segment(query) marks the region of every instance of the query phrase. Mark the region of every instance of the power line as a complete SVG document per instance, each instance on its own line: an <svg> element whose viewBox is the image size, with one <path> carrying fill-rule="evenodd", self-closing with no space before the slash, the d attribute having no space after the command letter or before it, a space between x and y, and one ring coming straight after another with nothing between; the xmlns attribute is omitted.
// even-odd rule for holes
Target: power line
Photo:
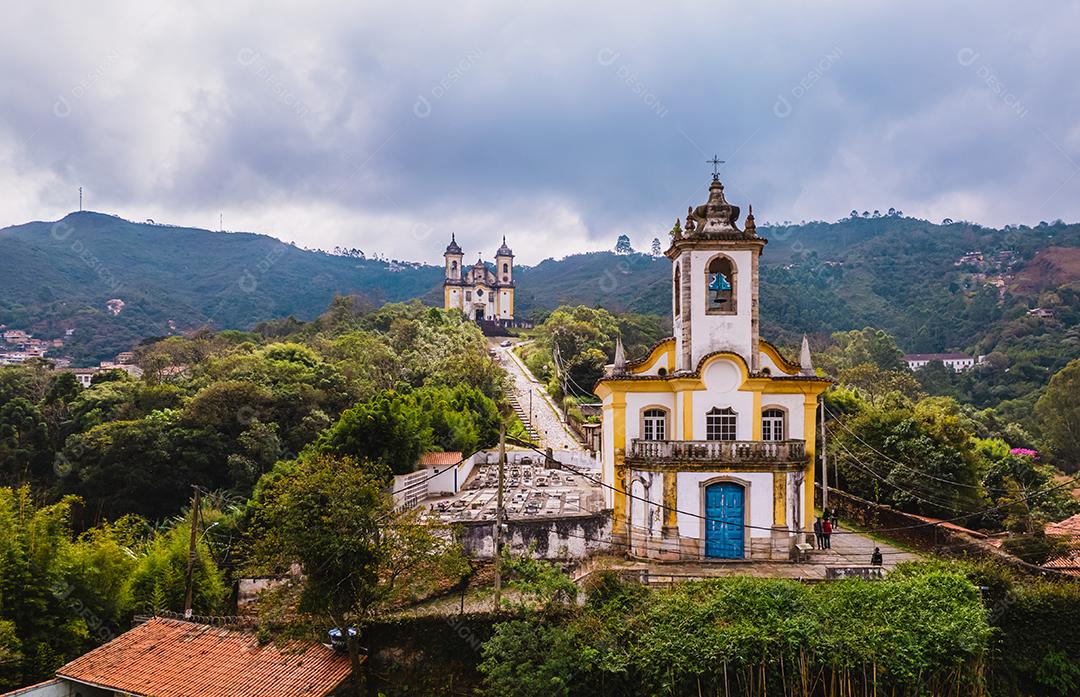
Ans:
<svg viewBox="0 0 1080 697"><path fill-rule="evenodd" d="M865 532L895 532L926 527L934 527L953 522L1010 506L1074 484L1080 481L1080 474L1052 486L1041 489L1031 494L1009 502L988 507L947 519L896 527L871 529ZM554 462L574 473L605 488L618 492L632 499L644 501L660 508L708 522L721 522L746 529L754 529L771 531L772 527L757 526L744 523L732 523L709 518L699 514L656 503L635 495L631 492L626 492L587 475L576 466L551 458ZM544 454L536 445L514 438L515 442L531 449L540 454ZM839 531L831 534L862 534L854 531Z"/></svg>
<svg viewBox="0 0 1080 697"><path fill-rule="evenodd" d="M969 488L979 491L983 489L997 491L1000 493L1010 493L1006 490L989 487L964 483L937 476L923 471L918 470L883 453L868 443L860 437L853 431L840 419L838 415L834 414L826 407L825 411L832 416L835 421L854 438L877 455L915 474L946 483Z"/></svg>

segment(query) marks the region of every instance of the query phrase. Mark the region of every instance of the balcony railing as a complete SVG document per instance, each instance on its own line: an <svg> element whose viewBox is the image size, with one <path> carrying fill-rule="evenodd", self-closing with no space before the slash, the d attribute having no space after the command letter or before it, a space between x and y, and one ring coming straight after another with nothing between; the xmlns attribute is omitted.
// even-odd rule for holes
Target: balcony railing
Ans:
<svg viewBox="0 0 1080 697"><path fill-rule="evenodd" d="M767 441L668 441L632 439L630 458L652 462L688 462L701 463L710 462L733 463L777 463L800 462L805 460L805 440Z"/></svg>

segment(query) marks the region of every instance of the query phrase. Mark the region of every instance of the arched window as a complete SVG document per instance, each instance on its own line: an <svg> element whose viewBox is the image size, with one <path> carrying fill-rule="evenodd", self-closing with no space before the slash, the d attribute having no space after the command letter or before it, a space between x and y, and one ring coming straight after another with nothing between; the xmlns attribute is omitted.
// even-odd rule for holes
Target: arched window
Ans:
<svg viewBox="0 0 1080 697"><path fill-rule="evenodd" d="M659 408L651 408L643 411L642 436L644 440L667 440L667 411Z"/></svg>
<svg viewBox="0 0 1080 697"><path fill-rule="evenodd" d="M719 255L710 260L706 272L706 311L715 314L732 314L736 312L736 268L731 259L723 255Z"/></svg>
<svg viewBox="0 0 1080 697"><path fill-rule="evenodd" d="M452 271L456 271L458 265L456 261L452 261L451 264L451 269Z"/></svg>
<svg viewBox="0 0 1080 697"><path fill-rule="evenodd" d="M736 441L737 423L737 415L731 407L721 409L715 407L706 413L706 439L712 441Z"/></svg>
<svg viewBox="0 0 1080 697"><path fill-rule="evenodd" d="M676 265L674 269L674 281L673 285L674 299L674 316L677 317L680 315L681 303L681 289L680 266Z"/></svg>
<svg viewBox="0 0 1080 697"><path fill-rule="evenodd" d="M504 263L502 267L503 274L504 273L508 273L508 264L506 263Z"/></svg>
<svg viewBox="0 0 1080 697"><path fill-rule="evenodd" d="M781 441L785 439L786 424L785 423L785 414L783 410L778 408L769 408L762 411L762 440L767 441Z"/></svg>

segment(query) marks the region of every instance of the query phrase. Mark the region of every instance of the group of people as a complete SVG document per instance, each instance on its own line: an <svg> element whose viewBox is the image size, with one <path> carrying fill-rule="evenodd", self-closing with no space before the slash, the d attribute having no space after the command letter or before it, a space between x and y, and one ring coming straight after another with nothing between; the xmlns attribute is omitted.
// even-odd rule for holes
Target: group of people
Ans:
<svg viewBox="0 0 1080 697"><path fill-rule="evenodd" d="M835 511L831 511L827 508L823 510L823 515L817 518L813 526L814 536L814 544L819 549L831 549L831 536L835 528L838 528L838 520Z"/></svg>
<svg viewBox="0 0 1080 697"><path fill-rule="evenodd" d="M816 519L813 526L814 535L810 543L823 550L831 549L831 536L834 530L838 528L838 518L835 511L826 508L821 516ZM879 547L875 546L871 556L871 566L883 566L883 555Z"/></svg>

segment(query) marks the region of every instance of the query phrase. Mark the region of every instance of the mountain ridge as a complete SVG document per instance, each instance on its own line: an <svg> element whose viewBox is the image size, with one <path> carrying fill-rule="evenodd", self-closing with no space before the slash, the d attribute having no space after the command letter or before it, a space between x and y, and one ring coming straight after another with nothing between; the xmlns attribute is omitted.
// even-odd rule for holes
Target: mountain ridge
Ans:
<svg viewBox="0 0 1080 697"><path fill-rule="evenodd" d="M80 360L103 359L144 339L203 326L246 329L264 320L290 316L308 320L322 312L335 295L356 295L375 305L418 298L431 305L441 304L442 266L351 257L304 249L260 232L215 232L199 228L132 221L90 211L70 214L58 221L35 221L0 229L0 323L53 338L72 328L71 353ZM896 215L874 218L854 217L831 223L759 226L759 234L769 240L762 257L761 304L763 334L779 342L789 341L801 333L824 333L870 325L891 331L909 351L972 350L1000 323L1015 321L1048 292L1077 283L1080 265L1050 261L1054 274L1039 273L1040 283L1018 282L1031 265L1046 267L1050 248L1074 250L1080 260L1080 225L1008 226L1000 230L962 222L940 225ZM596 251L515 268L517 316L524 317L565 304L596 305L617 312L670 313L669 263L664 257ZM117 297L124 308L114 316L105 303ZM970 252L979 252L978 259L962 261Z"/></svg>

